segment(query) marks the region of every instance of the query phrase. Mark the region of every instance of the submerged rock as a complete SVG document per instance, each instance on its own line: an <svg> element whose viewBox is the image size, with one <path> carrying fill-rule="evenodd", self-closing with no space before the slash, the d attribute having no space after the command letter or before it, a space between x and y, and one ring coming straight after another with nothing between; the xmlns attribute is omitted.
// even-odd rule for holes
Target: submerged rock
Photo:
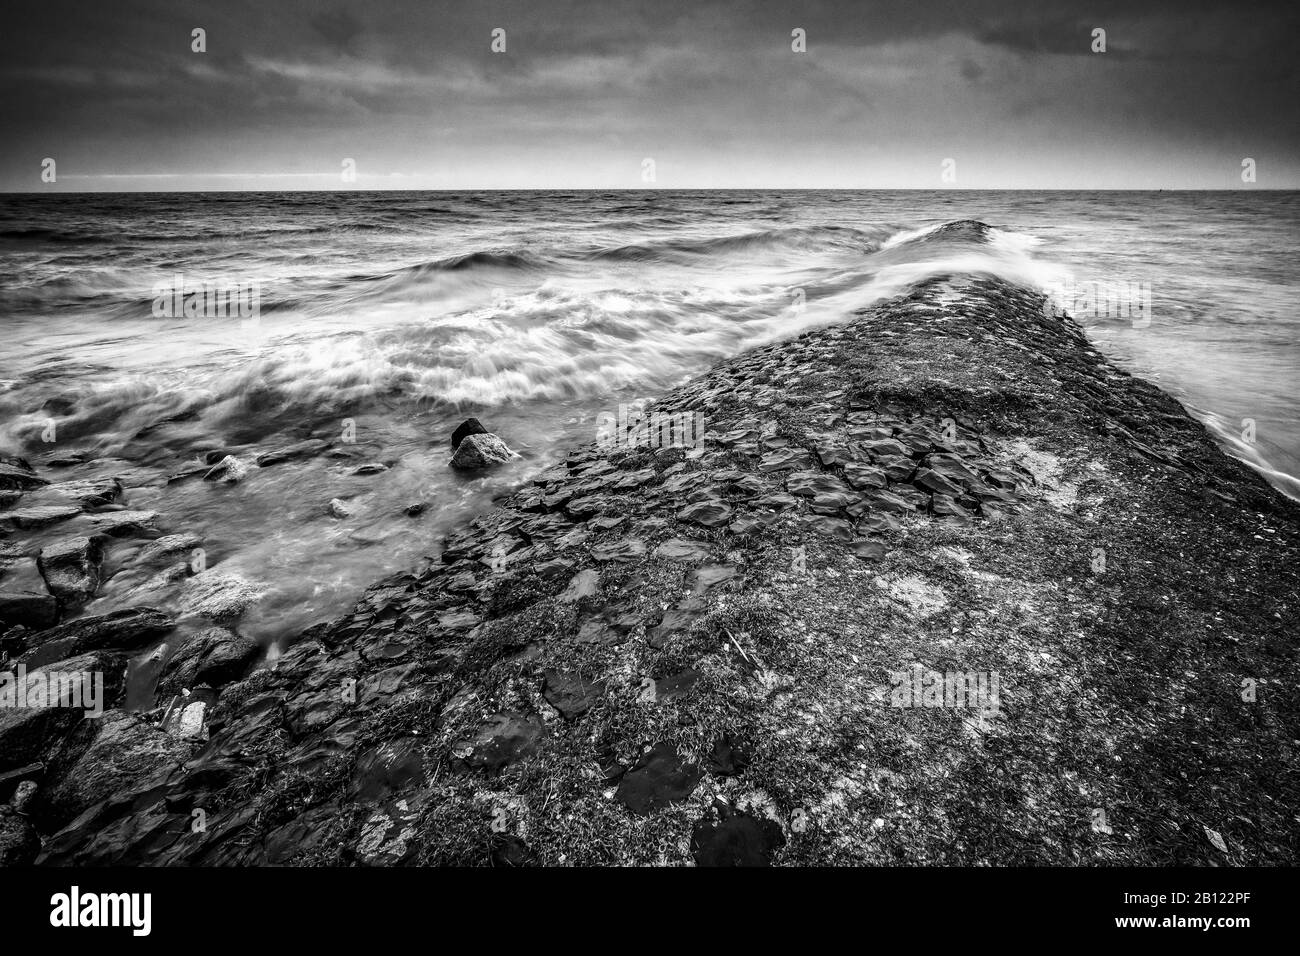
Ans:
<svg viewBox="0 0 1300 956"><path fill-rule="evenodd" d="M452 467L464 470L475 470L509 462L515 455L498 436L490 433L477 433L466 436L458 445L450 463Z"/></svg>
<svg viewBox="0 0 1300 956"><path fill-rule="evenodd" d="M236 575L215 573L208 571L190 579L188 586L181 594L179 599L182 613L187 616L205 617L216 622L225 622L236 618L265 595L268 589L267 585L249 581Z"/></svg>
<svg viewBox="0 0 1300 956"><path fill-rule="evenodd" d="M44 506L33 506L0 512L0 530L9 532L37 529L73 518L81 513L80 508L73 505L48 505Z"/></svg>
<svg viewBox="0 0 1300 956"><path fill-rule="evenodd" d="M309 439L258 455L255 459L256 466L264 468L290 461L314 457L326 451L330 446L329 442L318 439Z"/></svg>

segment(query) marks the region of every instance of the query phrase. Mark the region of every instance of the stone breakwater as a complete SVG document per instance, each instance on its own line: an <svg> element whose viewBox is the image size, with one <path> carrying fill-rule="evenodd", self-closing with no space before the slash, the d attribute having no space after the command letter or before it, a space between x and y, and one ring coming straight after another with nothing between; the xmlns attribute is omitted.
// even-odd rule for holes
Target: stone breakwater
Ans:
<svg viewBox="0 0 1300 956"><path fill-rule="evenodd" d="M700 448L582 447L444 543L439 564L374 585L349 617L311 630L279 660L231 684L214 672L182 702L184 734L164 729L177 715L110 713L51 733L38 757L50 769L39 790L0 818L12 858L59 864L1290 864L1297 862L1296 604L1300 593L1300 509L1220 450L1171 397L1107 363L1069 318L1045 316L1041 295L989 277L936 278L834 326L739 355L662 398L652 409L701 416L707 429Z"/></svg>

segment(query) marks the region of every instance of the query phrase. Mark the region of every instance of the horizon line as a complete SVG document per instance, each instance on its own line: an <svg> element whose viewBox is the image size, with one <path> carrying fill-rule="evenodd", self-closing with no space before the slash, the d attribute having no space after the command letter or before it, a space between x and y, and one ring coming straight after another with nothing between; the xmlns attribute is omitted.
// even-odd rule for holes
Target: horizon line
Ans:
<svg viewBox="0 0 1300 956"><path fill-rule="evenodd" d="M1271 187L1197 187L1179 186L1161 187L1137 186L1002 187L903 187L847 186L821 187L807 186L667 187L573 187L469 186L453 188L444 187L308 189L215 189L193 188L174 189L30 190L0 190L0 196L72 196L190 194L344 194L391 193L536 192L664 193L687 192L1005 192L1220 192L1227 193L1300 192L1300 185Z"/></svg>

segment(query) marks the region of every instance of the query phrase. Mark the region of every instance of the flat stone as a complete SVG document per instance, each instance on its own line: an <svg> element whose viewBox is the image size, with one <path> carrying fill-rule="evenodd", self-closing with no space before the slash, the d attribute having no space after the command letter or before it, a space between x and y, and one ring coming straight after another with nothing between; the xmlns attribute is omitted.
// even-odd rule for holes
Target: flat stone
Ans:
<svg viewBox="0 0 1300 956"><path fill-rule="evenodd" d="M963 492L961 486L955 483L940 473L929 468L921 468L913 480L913 484L934 493L950 496L960 496Z"/></svg>
<svg viewBox="0 0 1300 956"><path fill-rule="evenodd" d="M930 511L937 516L946 517L970 518L972 513L960 505L951 496L936 493L931 499Z"/></svg>
<svg viewBox="0 0 1300 956"><path fill-rule="evenodd" d="M845 519L826 516L810 516L804 519L805 526L816 533L842 541L850 541L854 536L854 531L852 523Z"/></svg>
<svg viewBox="0 0 1300 956"><path fill-rule="evenodd" d="M768 452L761 457L759 464L759 471L768 472L790 469L806 468L811 465L812 461L811 455L805 450L801 448L782 448Z"/></svg>
<svg viewBox="0 0 1300 956"><path fill-rule="evenodd" d="M636 815L645 815L688 799L704 774L698 766L685 763L671 744L659 743L642 757L623 777L614 797Z"/></svg>
<svg viewBox="0 0 1300 956"><path fill-rule="evenodd" d="M870 503L872 508L877 511L897 513L915 512L915 506L889 491L879 490L870 495Z"/></svg>
<svg viewBox="0 0 1300 956"><path fill-rule="evenodd" d="M859 539L851 542L850 547L854 554L862 559L875 560L883 558L887 553L886 545L881 541L873 539Z"/></svg>
<svg viewBox="0 0 1300 956"><path fill-rule="evenodd" d="M662 678L655 682L656 700L661 701L671 701L687 696L698 682L701 676L700 671L689 669L680 673Z"/></svg>
<svg viewBox="0 0 1300 956"><path fill-rule="evenodd" d="M853 462L844 465L844 473L846 481L855 489L867 489L882 488L887 485L888 479L883 469L869 464Z"/></svg>
<svg viewBox="0 0 1300 956"><path fill-rule="evenodd" d="M327 450L330 446L329 442L318 439L308 439L258 455L255 459L255 464L259 467L268 467L285 462L317 456Z"/></svg>
<svg viewBox="0 0 1300 956"><path fill-rule="evenodd" d="M910 458L899 456L882 456L874 459L874 463L883 471L891 482L907 481L916 469L916 463Z"/></svg>
<svg viewBox="0 0 1300 956"><path fill-rule="evenodd" d="M616 542L605 545L596 545L591 548L591 554L594 560L598 561L629 562L646 554L646 543L640 538L628 537Z"/></svg>
<svg viewBox="0 0 1300 956"><path fill-rule="evenodd" d="M215 573L209 570L190 579L189 584L179 597L181 611L184 615L205 617L218 622L223 622L236 618L265 595L268 589L267 585L249 581L238 576Z"/></svg>
<svg viewBox="0 0 1300 956"><path fill-rule="evenodd" d="M468 768L496 774L509 765L525 759L535 753L544 733L543 725L538 718L510 712L495 714L482 725L471 739L453 745L453 754Z"/></svg>
<svg viewBox="0 0 1300 956"><path fill-rule="evenodd" d="M726 524L731 516L732 510L730 506L719 500L714 499L694 503L681 510L677 514L678 519L692 522L707 527L716 527Z"/></svg>
<svg viewBox="0 0 1300 956"><path fill-rule="evenodd" d="M423 785L426 779L423 755L424 738L409 736L386 741L369 748L358 757L349 787L349 794L354 800L377 801L386 799L392 795L415 789Z"/></svg>
<svg viewBox="0 0 1300 956"><path fill-rule="evenodd" d="M136 563L148 563L183 552L191 551L202 544L204 539L201 535L194 533L180 533L162 536L148 543L138 552L135 559Z"/></svg>
<svg viewBox="0 0 1300 956"><path fill-rule="evenodd" d="M87 516L95 532L117 537L141 533L149 529L158 516L154 511L133 511L125 510L106 512Z"/></svg>
<svg viewBox="0 0 1300 956"><path fill-rule="evenodd" d="M773 820L744 814L733 814L718 823L707 819L698 822L692 830L691 851L697 866L708 867L768 867L775 852L783 847L786 841L780 825Z"/></svg>
<svg viewBox="0 0 1300 956"><path fill-rule="evenodd" d="M900 441L892 438L885 439L869 440L860 442L858 446L873 458L902 456L909 457L912 449Z"/></svg>
<svg viewBox="0 0 1300 956"><path fill-rule="evenodd" d="M709 542L674 537L665 541L654 549L653 557L678 561L693 561L702 560L708 557L710 550Z"/></svg>
<svg viewBox="0 0 1300 956"><path fill-rule="evenodd" d="M576 673L565 673L553 669L545 671L542 695L562 716L566 720L575 720L582 716L603 693L603 682L586 680Z"/></svg>
<svg viewBox="0 0 1300 956"><path fill-rule="evenodd" d="M804 471L790 474L786 480L787 492L802 497L811 498L819 496L840 494L847 496L850 492L848 486L836 476L820 472Z"/></svg>
<svg viewBox="0 0 1300 956"><path fill-rule="evenodd" d="M6 531L29 530L37 529L78 516L82 512L79 507L71 505L49 505L47 506L34 506L0 512L0 528Z"/></svg>

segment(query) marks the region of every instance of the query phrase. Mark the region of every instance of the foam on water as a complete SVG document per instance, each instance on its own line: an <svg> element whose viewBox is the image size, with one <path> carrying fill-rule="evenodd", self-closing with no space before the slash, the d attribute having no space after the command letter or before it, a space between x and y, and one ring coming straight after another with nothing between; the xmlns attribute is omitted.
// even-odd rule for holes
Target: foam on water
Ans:
<svg viewBox="0 0 1300 956"><path fill-rule="evenodd" d="M1294 395L1300 347L1294 256L1298 206L1293 196L1211 198L979 193L647 193L355 194L0 198L0 320L5 326L0 395L0 448L40 456L45 425L56 423L59 448L112 457L133 469L132 506L155 508L184 529L202 532L224 568L272 589L240 627L268 640L344 610L362 588L386 571L410 566L449 528L572 445L593 439L595 415L624 401L650 397L725 356L832 322L931 275L980 272L1047 289L1089 272L1149 280L1157 292L1151 328L1084 322L1104 350L1174 393L1236 453L1290 495L1300 489L1300 415ZM250 455L313 433L329 436L343 418L357 421L361 454L393 466L362 481L324 460L261 470L233 490L193 481L164 486L162 476L207 448ZM261 321L154 319L150 289L179 272L189 281L228 276L261 284ZM460 417L480 416L524 456L492 476L468 479L447 472L446 440ZM91 612L139 602L139 594L112 579ZM346 494L355 517L344 523L323 515L323 502ZM1259 441L1251 446L1236 437L1245 415L1259 420ZM430 505L417 522L403 514L414 499ZM1141 218L1121 212L1145 201Z"/></svg>

